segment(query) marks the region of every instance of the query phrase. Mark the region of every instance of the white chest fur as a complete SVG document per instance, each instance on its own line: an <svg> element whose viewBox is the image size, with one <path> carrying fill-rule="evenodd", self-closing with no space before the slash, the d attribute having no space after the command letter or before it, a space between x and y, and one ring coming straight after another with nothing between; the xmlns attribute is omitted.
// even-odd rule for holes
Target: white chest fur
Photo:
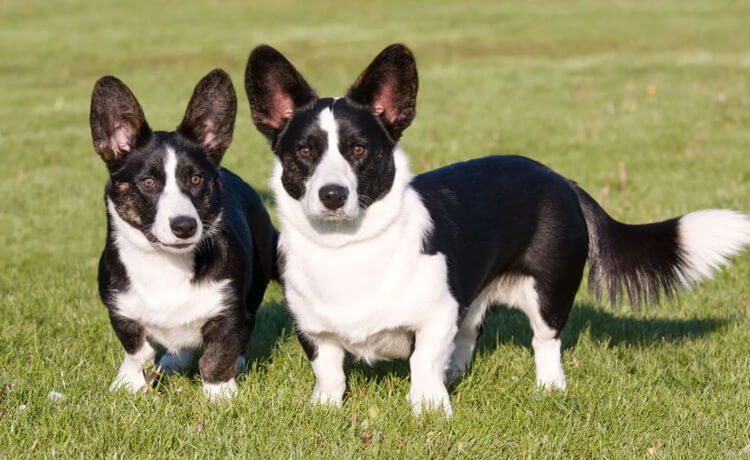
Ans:
<svg viewBox="0 0 750 460"><path fill-rule="evenodd" d="M172 351L196 347L202 343L201 328L204 324L229 306L228 279L216 282L192 283L193 261L191 254L172 254L154 249L141 233L120 219L110 204L110 214L114 222L115 242L119 251L119 256L126 269L130 283L127 291L119 293L116 298L116 310L121 316L134 320L143 326L150 338Z"/></svg>
<svg viewBox="0 0 750 460"><path fill-rule="evenodd" d="M304 217L297 214L295 203L284 197L278 200L282 230L279 244L285 260L284 271L285 295L298 327L307 334L331 337L352 353L369 361L408 355L411 347L411 333L435 314L437 308L458 310L448 289L446 260L442 254L428 255L421 252L424 235L432 229L429 214L415 191L406 185L406 178L397 176L394 186L389 195L369 208L366 219L354 235L354 241L338 244L330 239L322 243L311 238L309 229L301 228ZM355 239L363 234L368 236L362 240ZM277 198L283 191L277 189Z"/></svg>

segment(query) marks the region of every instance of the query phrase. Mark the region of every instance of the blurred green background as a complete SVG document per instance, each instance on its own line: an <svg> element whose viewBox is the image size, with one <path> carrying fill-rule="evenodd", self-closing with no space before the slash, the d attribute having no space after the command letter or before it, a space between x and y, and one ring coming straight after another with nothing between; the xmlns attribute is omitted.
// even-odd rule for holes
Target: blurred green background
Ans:
<svg viewBox="0 0 750 460"><path fill-rule="evenodd" d="M135 92L153 129L171 129L179 123L195 83L212 68L222 67L233 76L240 104L233 145L224 163L267 196L272 153L251 124L242 78L248 53L255 44L268 43L284 52L322 96L339 96L382 48L395 41L409 45L417 57L420 79L417 119L401 140L417 173L455 161L496 153L522 154L547 164L586 188L616 218L631 222L659 220L700 208L727 207L750 213L750 2L723 0L512 2L474 1L274 2L97 2L0 1L0 456L243 457L710 457L750 453L750 322L748 315L750 256L737 257L734 267L677 300L638 312L602 307L582 289L564 339L569 390L563 395L535 391L529 329L523 316L504 310L490 317L472 372L452 390L455 418L413 418L407 404L408 372L403 361L370 368L351 362L348 397L341 410L315 410L306 404L313 376L295 338L277 286L269 290L249 352L253 369L239 379L240 395L231 405L215 406L203 401L197 375L169 377L159 390L140 397L106 393L122 354L96 292L96 263L106 235L102 193L107 171L92 149L88 121L89 97L95 80L106 73L118 76ZM47 399L51 390L64 394L63 401Z"/></svg>

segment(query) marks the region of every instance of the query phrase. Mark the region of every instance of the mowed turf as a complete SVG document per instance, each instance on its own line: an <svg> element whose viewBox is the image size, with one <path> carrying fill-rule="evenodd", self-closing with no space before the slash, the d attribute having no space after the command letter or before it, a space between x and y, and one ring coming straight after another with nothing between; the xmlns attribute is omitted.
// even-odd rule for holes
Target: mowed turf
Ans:
<svg viewBox="0 0 750 460"><path fill-rule="evenodd" d="M407 403L408 367L404 361L369 367L349 361L347 396L342 409L316 409L307 404L314 378L296 338L278 286L268 291L249 350L250 370L238 378L240 393L229 405L205 402L197 374L167 377L155 391L139 396L106 392L123 355L97 294L96 266L105 239L104 166L92 150L88 120L89 95L97 77L115 73L135 91L153 128L170 129L177 125L198 78L218 66L234 77L240 103L234 141L223 163L251 183L274 211L267 183L272 163L270 149L251 125L242 77L250 48L268 42L283 51L323 96L340 95L383 46L397 41L407 43L417 55L420 77L418 116L401 141L417 173L455 161L498 153L522 154L541 161L580 183L617 219L634 223L659 220L702 208L721 207L750 212L750 6L746 2L707 0L525 2L521 4L466 0L458 2L202 2L23 2L0 2L0 458L7 457L316 457L513 457L701 458L750 455L750 255L737 257L732 268L673 301L638 311L602 306L582 288L563 338L567 393L536 391L528 323L521 314L503 309L489 317L471 372L450 391L455 413L451 421L432 415L415 419Z"/></svg>

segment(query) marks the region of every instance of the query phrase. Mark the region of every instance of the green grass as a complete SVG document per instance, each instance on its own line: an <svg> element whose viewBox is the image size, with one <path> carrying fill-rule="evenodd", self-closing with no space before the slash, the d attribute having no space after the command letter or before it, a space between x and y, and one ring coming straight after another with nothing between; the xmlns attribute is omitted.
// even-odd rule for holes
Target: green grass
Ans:
<svg viewBox="0 0 750 460"><path fill-rule="evenodd" d="M417 56L420 74L419 116L402 141L417 171L491 153L517 153L534 158L577 180L617 218L635 223L656 220L707 207L729 207L750 213L750 6L747 2L716 0L586 1L505 3L469 0L457 2L246 2L53 2L9 0L0 3L0 457L303 457L517 457L698 458L746 455L750 452L750 255L737 257L734 267L677 300L637 312L601 307L582 289L565 334L563 363L570 387L563 395L535 391L529 328L523 315L503 310L491 316L470 374L452 390L455 418L413 417L405 401L409 376L404 362L387 363L372 369L353 363L348 366L348 396L341 410L317 410L306 404L314 379L295 337L278 287L269 290L250 349L251 371L239 378L240 394L231 404L213 405L203 400L197 375L169 377L158 391L137 397L106 392L123 354L96 293L96 265L105 234L102 193L107 171L92 149L88 121L89 96L95 80L105 73L120 76L138 95L151 125L162 130L177 125L196 81L213 67L223 67L232 74L241 100L234 143L224 163L266 195L272 155L251 124L241 79L250 47L266 41L284 51L322 95L339 95L382 47L397 40L409 44ZM64 401L47 400L51 391L63 393ZM620 187L619 168L626 170L626 184Z"/></svg>

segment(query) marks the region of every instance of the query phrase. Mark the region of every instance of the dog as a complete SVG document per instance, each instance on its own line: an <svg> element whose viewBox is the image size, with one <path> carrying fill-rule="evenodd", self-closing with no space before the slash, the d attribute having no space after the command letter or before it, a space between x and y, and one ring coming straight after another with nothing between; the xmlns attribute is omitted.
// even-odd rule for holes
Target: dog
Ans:
<svg viewBox="0 0 750 460"><path fill-rule="evenodd" d="M254 316L274 270L277 234L258 194L235 174L219 166L231 142L236 114L236 94L229 75L217 68L205 76L196 86L183 120L174 132L152 131L136 98L124 83L110 75L97 80L92 94L90 120L94 148L106 165L110 176L104 191L107 216L107 236L98 271L99 293L108 310L112 327L125 350L125 356L110 390L124 388L132 392L145 390L150 383L142 367L155 359L155 343L163 346L167 352L160 360L162 371L171 372L191 367L195 348L203 346L204 351L199 363L204 392L209 399L231 397L237 390L234 377L244 366L244 352L253 328Z"/></svg>
<svg viewBox="0 0 750 460"><path fill-rule="evenodd" d="M410 49L398 44L385 48L359 76L343 98L319 98L295 67L277 50L263 44L250 53L244 81L255 126L268 139L276 159L270 184L277 204L280 232L278 261L285 297L301 343L316 375L312 401L340 406L346 385L343 363L346 351L367 362L408 357L412 376L408 398L415 412L441 408L448 416L453 412L444 379L462 375L469 366L484 315L492 304L503 304L526 313L532 329L537 384L543 388L565 389L560 337L581 282L586 260L590 262L590 286L616 303L625 294L633 304L652 301L707 276L750 242L750 218L730 210L704 210L654 224L630 225L614 221L582 188L539 163L519 156L493 156L454 164L413 177L398 141L415 116L418 81L416 64Z"/></svg>

